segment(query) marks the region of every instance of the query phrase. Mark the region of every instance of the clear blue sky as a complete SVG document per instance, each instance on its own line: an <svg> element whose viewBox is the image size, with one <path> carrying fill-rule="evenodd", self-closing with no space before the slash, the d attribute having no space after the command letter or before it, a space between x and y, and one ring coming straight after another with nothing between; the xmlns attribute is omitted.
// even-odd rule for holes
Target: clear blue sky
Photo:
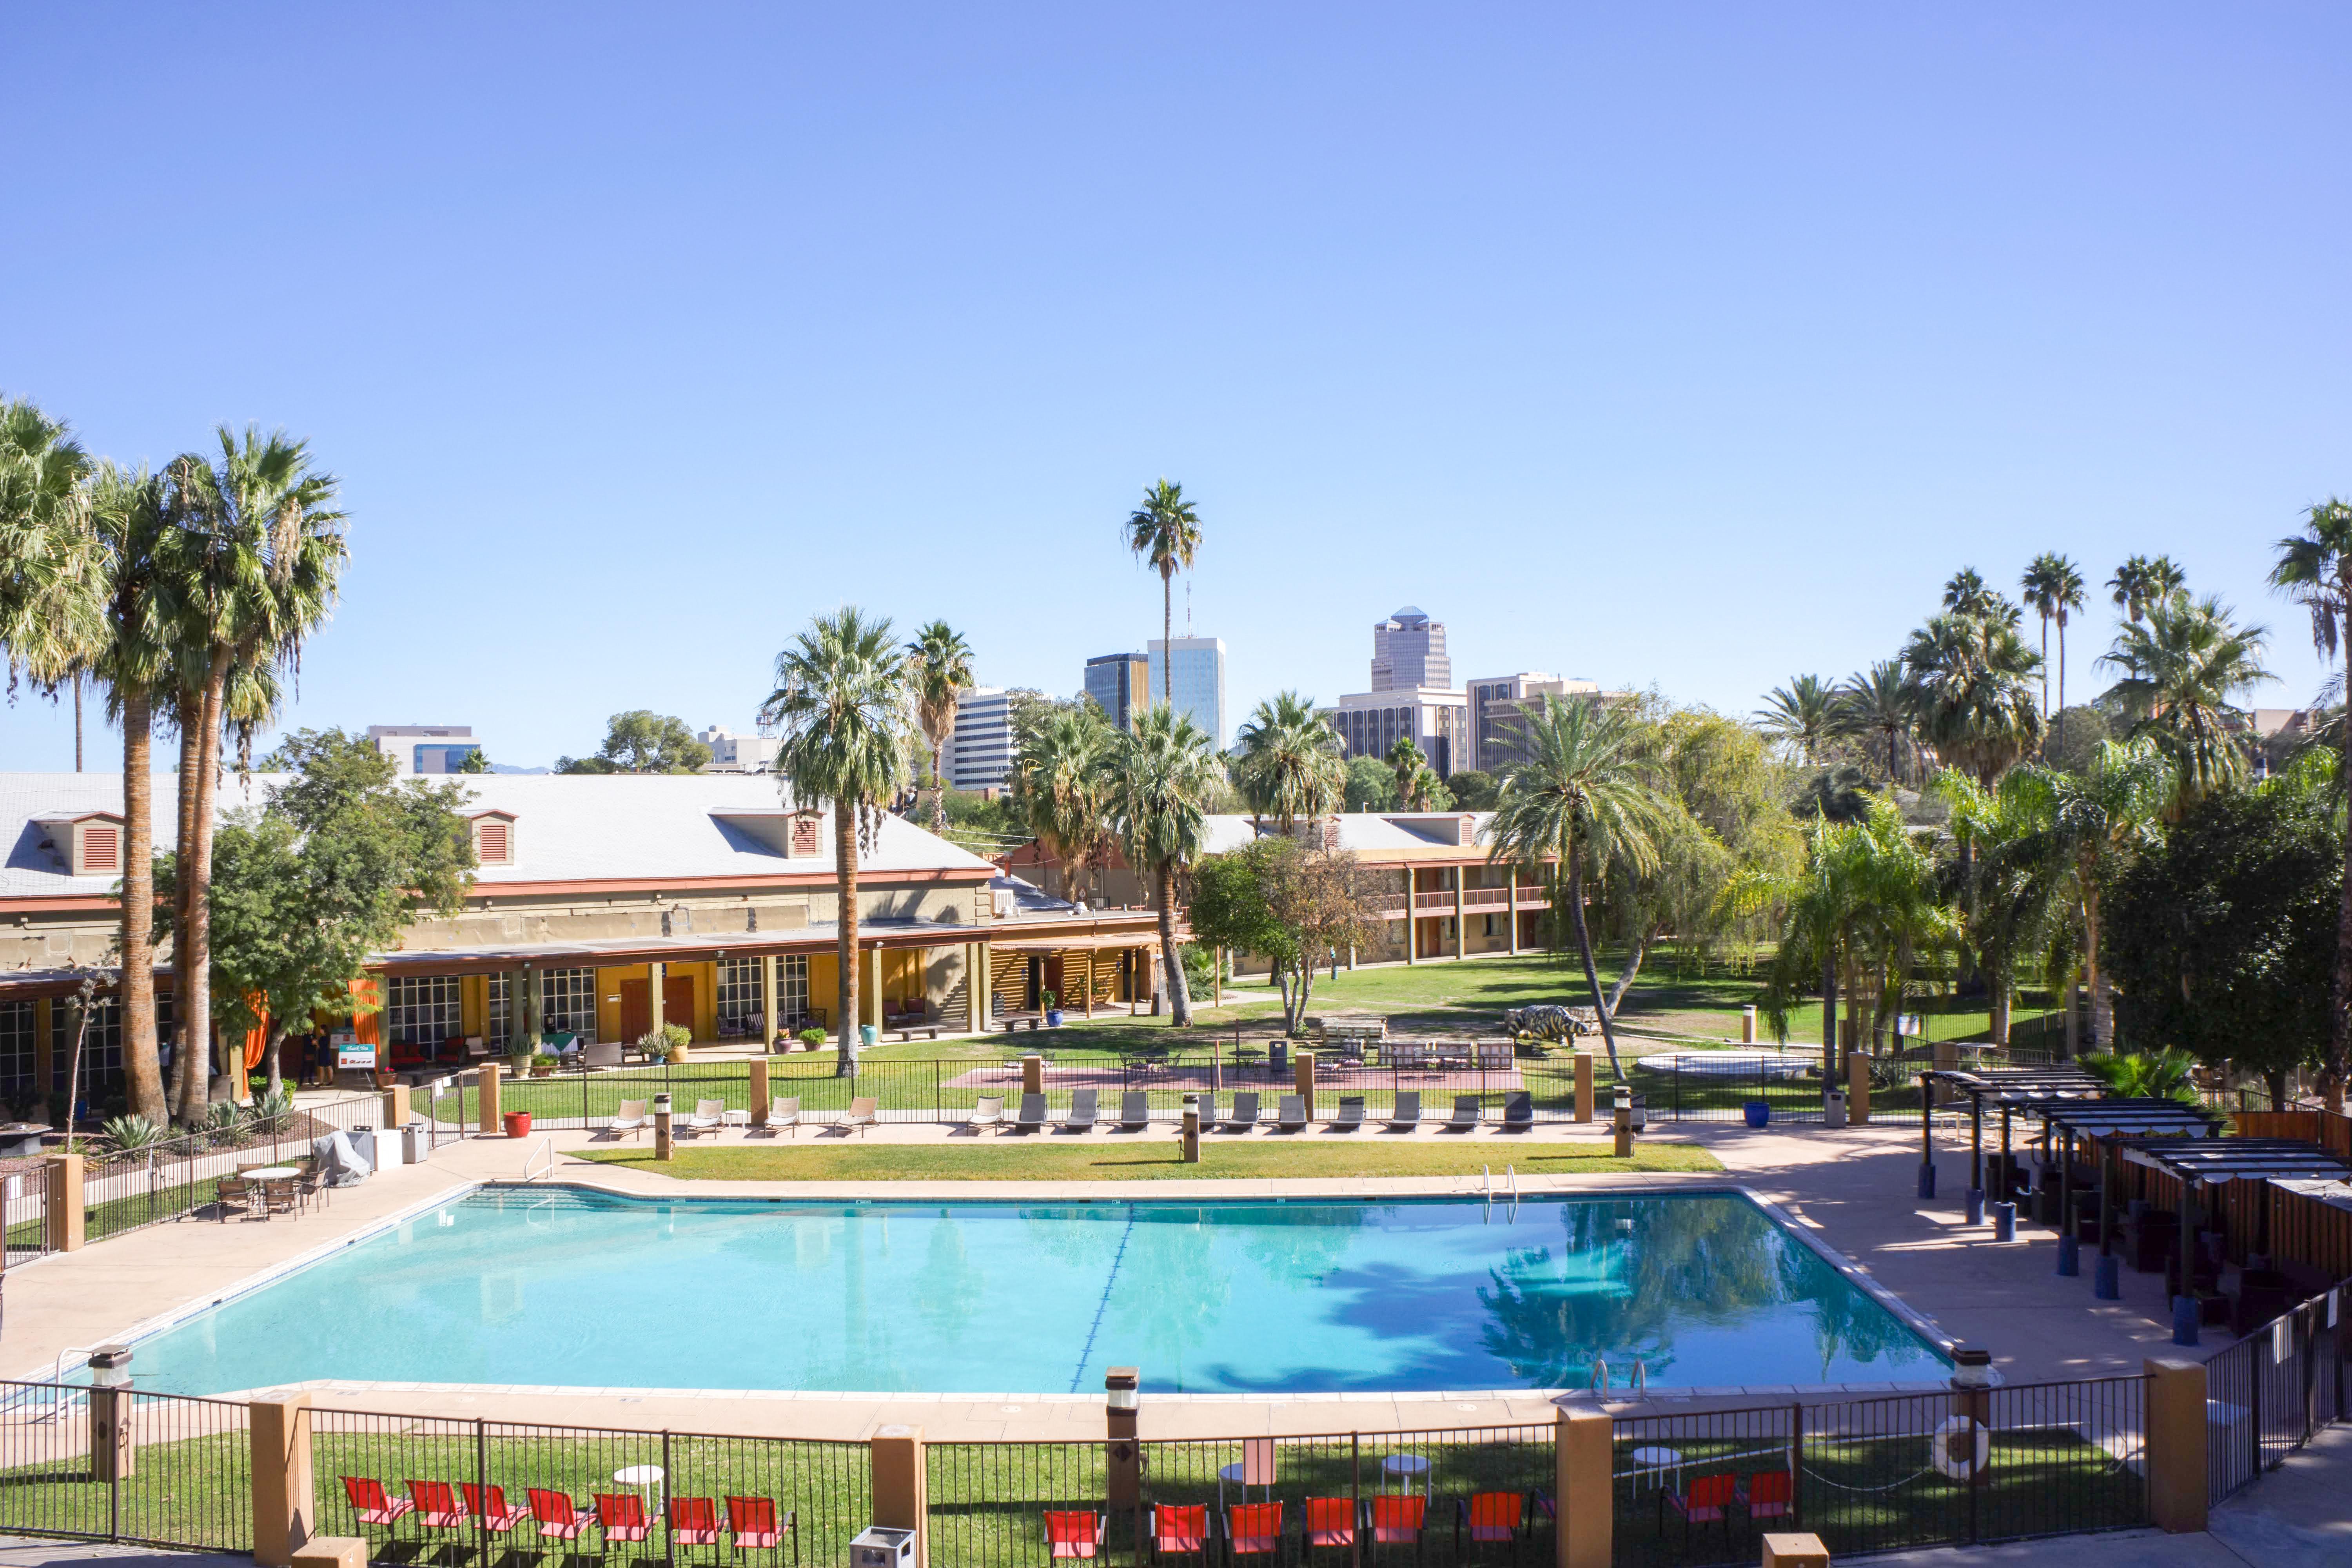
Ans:
<svg viewBox="0 0 2352 1568"><path fill-rule="evenodd" d="M830 7L12 5L0 65L10 193L0 207L0 387L68 417L98 453L160 462L224 421L286 426L343 478L355 554L341 609L307 655L291 723L471 722L501 763L592 750L610 711L637 706L747 728L780 645L814 612L845 602L964 630L986 682L1075 690L1086 656L1137 647L1159 629L1158 581L1124 553L1118 522L1153 478L1181 479L1206 520L1192 623L1228 642L1234 710L1286 685L1326 699L1366 685L1371 623L1411 602L1450 624L1457 676L1546 668L1743 711L1795 671L1842 675L1891 651L1964 563L2007 588L2036 550L2066 550L2101 582L2126 552L2163 552L2274 631L2268 705L2307 701L2320 677L2301 614L2262 589L2271 546L2312 500L2352 489L2350 13L2326 5ZM0 712L0 765L70 766L70 721L26 698ZM2112 618L2103 599L2074 637L2074 692L2091 691Z"/></svg>

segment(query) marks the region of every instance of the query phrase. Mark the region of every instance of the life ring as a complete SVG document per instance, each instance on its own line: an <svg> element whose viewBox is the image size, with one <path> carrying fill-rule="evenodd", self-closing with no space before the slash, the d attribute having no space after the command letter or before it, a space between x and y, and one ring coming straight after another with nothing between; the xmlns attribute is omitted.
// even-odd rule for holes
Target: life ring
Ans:
<svg viewBox="0 0 2352 1568"><path fill-rule="evenodd" d="M1932 1464L1947 1479L1962 1481L1971 1480L1987 1464L1989 1459L1989 1432L1984 1425L1966 1415L1955 1415L1946 1419L1931 1436ZM1965 1457L1958 1451L1954 1439L1972 1436L1972 1444Z"/></svg>

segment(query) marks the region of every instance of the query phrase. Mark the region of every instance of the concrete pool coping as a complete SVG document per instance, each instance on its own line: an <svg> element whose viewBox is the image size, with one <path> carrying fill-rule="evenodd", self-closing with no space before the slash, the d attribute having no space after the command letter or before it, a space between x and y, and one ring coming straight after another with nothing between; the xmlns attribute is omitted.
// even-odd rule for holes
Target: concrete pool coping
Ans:
<svg viewBox="0 0 2352 1568"><path fill-rule="evenodd" d="M1387 1199L1510 1202L1449 1184L1459 1178L1279 1179L1280 1192L1231 1190L1278 1184L1265 1178L1155 1184L1147 1196L1124 1182L899 1184L953 1190L873 1194L871 1183L695 1184L762 1188L752 1192L646 1192L586 1175L535 1180L485 1176L433 1193L130 1326L118 1338L131 1348L228 1303L260 1291L336 1255L484 1192L584 1192L627 1203L826 1205L931 1207L942 1204L1181 1204L1204 1202L1376 1202ZM341 1399L383 1395L429 1397L439 1415L485 1396L563 1401L583 1399L627 1403L770 1402L778 1405L957 1407L997 1404L1008 1414L1032 1406L1099 1409L1100 1393L961 1392L700 1389L635 1385L492 1384L401 1380L310 1379L206 1396L229 1399L301 1392ZM1934 1321L1883 1286L1813 1232L1819 1228L1748 1186L1705 1173L1532 1177L1518 1192L1522 1200L1673 1195L1741 1197L1948 1359L1956 1342ZM1181 1393L1151 1393L1148 1404L1207 1411L1248 1406L1304 1410L1317 1405L1504 1406L1503 1426L1546 1418L1556 1402L1594 1398L1592 1389L1519 1389ZM1737 1401L1780 1403L1943 1391L1948 1384L1937 1381L1667 1386L1609 1391L1652 1404Z"/></svg>

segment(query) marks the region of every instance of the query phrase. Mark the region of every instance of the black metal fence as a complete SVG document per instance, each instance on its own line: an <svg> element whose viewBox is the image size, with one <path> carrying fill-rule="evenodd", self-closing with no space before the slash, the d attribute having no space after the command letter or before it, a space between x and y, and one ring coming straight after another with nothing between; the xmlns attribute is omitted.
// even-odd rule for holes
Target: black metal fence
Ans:
<svg viewBox="0 0 2352 1568"><path fill-rule="evenodd" d="M57 1535L230 1552L252 1550L250 1445L245 1405L236 1402L47 1384L0 1383L0 1534Z"/></svg>
<svg viewBox="0 0 2352 1568"><path fill-rule="evenodd" d="M1620 1417L1613 1426L1614 1561L1622 1568L1682 1568L1755 1561L1761 1531L1796 1529L1820 1535L1833 1556L2138 1527L2148 1522L2143 1377L2092 1381L1700 1413Z"/></svg>
<svg viewBox="0 0 2352 1568"><path fill-rule="evenodd" d="M2297 1307L2216 1354L2207 1363L2209 1497L2214 1504L2242 1489L2310 1440L2323 1427L2347 1415L2340 1289Z"/></svg>
<svg viewBox="0 0 2352 1568"><path fill-rule="evenodd" d="M221 1182L245 1170L309 1156L314 1140L331 1131L379 1126L383 1102L377 1096L359 1096L341 1100L257 1113L240 1109L220 1121L136 1149L104 1151L87 1157L83 1169L86 1239L95 1241L208 1208L218 1200ZM17 1246L12 1201L10 1246Z"/></svg>

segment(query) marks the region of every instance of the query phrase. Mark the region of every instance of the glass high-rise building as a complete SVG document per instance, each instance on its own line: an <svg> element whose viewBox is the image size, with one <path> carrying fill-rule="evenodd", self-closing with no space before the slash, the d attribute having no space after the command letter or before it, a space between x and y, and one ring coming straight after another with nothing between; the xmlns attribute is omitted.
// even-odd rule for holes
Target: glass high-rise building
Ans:
<svg viewBox="0 0 2352 1568"><path fill-rule="evenodd" d="M1450 657L1446 650L1446 627L1414 606L1405 606L1374 626L1371 689L1377 691L1452 688Z"/></svg>
<svg viewBox="0 0 2352 1568"><path fill-rule="evenodd" d="M1134 719L1152 699L1146 692L1146 677L1150 667L1144 654L1117 654L1091 658L1087 661L1083 690L1117 728L1130 729Z"/></svg>
<svg viewBox="0 0 2352 1568"><path fill-rule="evenodd" d="M1163 659L1172 671L1172 698L1175 708L1210 736L1214 749L1222 752L1227 742L1224 647L1221 639L1211 637L1181 637L1169 643L1154 638L1148 643L1148 703L1160 701L1163 689Z"/></svg>

